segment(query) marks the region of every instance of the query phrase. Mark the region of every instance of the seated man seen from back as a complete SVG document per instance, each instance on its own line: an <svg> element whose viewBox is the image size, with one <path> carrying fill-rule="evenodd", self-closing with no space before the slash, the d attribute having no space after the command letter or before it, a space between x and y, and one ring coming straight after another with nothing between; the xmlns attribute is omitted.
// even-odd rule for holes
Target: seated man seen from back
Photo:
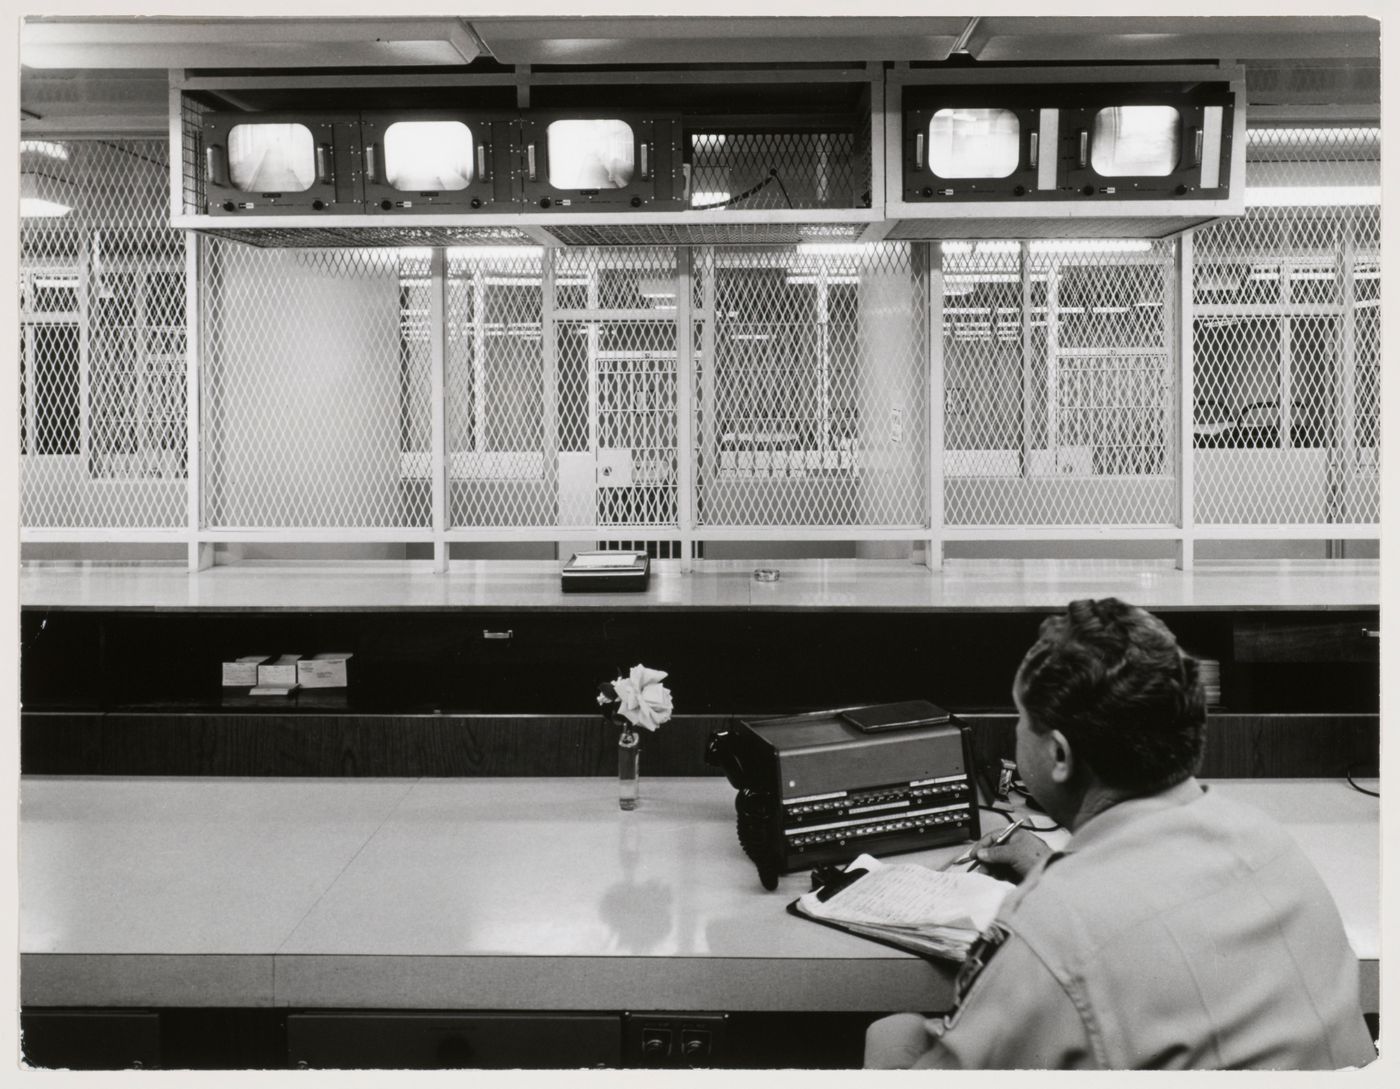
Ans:
<svg viewBox="0 0 1400 1089"><path fill-rule="evenodd" d="M1225 802L1193 779L1204 752L1205 702L1196 667L1161 620L1113 598L1072 602L1066 614L1047 619L1015 678L1017 766L1031 796L1073 836L1058 852L1024 829L1000 847L985 836L976 853L993 873L1019 882L957 976L954 1009L938 1019L903 1013L874 1022L866 1034L866 1067L1059 1068L1335 1068L1368 1064L1376 1054L1359 1008L1357 963L1329 892L1300 849L1281 828L1254 809Z"/></svg>

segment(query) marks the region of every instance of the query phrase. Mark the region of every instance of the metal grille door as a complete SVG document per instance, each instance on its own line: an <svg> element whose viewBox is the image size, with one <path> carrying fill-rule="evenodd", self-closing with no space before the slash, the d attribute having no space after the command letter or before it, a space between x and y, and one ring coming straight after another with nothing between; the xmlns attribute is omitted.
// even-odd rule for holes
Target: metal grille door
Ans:
<svg viewBox="0 0 1400 1089"><path fill-rule="evenodd" d="M696 525L708 527L846 527L857 537L861 528L924 527L927 523L927 280L905 244L835 245L779 250L714 250L696 269L705 315L713 315L697 331Z"/></svg>
<svg viewBox="0 0 1400 1089"><path fill-rule="evenodd" d="M185 248L182 234L165 225L168 196L167 144L156 140L26 140L21 141L20 334L22 525L32 529L75 528L170 529L187 522L185 363Z"/></svg>
<svg viewBox="0 0 1400 1089"><path fill-rule="evenodd" d="M1173 400L1175 348L1171 323L1172 244L1130 240L1047 240L1031 242L944 242L945 462L945 518L949 527L1172 525L1177 497Z"/></svg>
<svg viewBox="0 0 1400 1089"><path fill-rule="evenodd" d="M1251 128L1247 156L1247 216L1197 231L1194 268L1195 350L1193 408L1195 423L1195 518L1203 526L1271 526L1376 523L1379 511L1379 303L1380 299L1379 130L1375 128Z"/></svg>

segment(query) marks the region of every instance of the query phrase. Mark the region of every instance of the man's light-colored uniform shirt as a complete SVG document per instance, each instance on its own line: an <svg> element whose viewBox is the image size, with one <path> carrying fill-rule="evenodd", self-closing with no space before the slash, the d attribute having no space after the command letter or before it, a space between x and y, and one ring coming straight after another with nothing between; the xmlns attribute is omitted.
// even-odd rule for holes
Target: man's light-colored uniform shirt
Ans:
<svg viewBox="0 0 1400 1089"><path fill-rule="evenodd" d="M1280 827L1256 810L1217 798L1191 779L1159 795L1122 802L1085 822L1062 851L1051 855L1008 896L993 926L958 978L959 1005L947 1017L926 1023L936 1038L914 1066L974 1068L1334 1068L1367 1064L1376 1054L1359 1008L1357 963L1328 890L1299 847Z"/></svg>

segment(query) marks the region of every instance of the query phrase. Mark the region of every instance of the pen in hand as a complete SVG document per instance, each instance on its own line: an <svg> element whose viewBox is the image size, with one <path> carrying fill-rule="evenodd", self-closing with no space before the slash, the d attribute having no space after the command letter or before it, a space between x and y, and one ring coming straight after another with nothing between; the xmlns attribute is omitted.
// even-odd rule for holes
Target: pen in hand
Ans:
<svg viewBox="0 0 1400 1089"><path fill-rule="evenodd" d="M989 846L1000 846L1008 841L1015 831L1027 823L1025 819L1021 818L1012 822L1002 829ZM971 872L979 866L981 861L973 861L978 846L975 844L948 865L955 866L972 860L974 864L965 872Z"/></svg>

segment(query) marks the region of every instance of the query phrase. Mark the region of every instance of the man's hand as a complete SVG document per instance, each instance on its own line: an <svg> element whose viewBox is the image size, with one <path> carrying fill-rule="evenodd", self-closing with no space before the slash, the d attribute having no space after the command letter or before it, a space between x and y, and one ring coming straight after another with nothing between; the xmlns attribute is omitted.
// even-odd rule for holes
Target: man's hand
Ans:
<svg viewBox="0 0 1400 1089"><path fill-rule="evenodd" d="M1051 853L1051 848L1040 837L1022 827L1016 830L1006 842L1001 844L994 843L1000 830L984 835L976 844L974 856L987 870L990 875L1019 884L1043 857Z"/></svg>

